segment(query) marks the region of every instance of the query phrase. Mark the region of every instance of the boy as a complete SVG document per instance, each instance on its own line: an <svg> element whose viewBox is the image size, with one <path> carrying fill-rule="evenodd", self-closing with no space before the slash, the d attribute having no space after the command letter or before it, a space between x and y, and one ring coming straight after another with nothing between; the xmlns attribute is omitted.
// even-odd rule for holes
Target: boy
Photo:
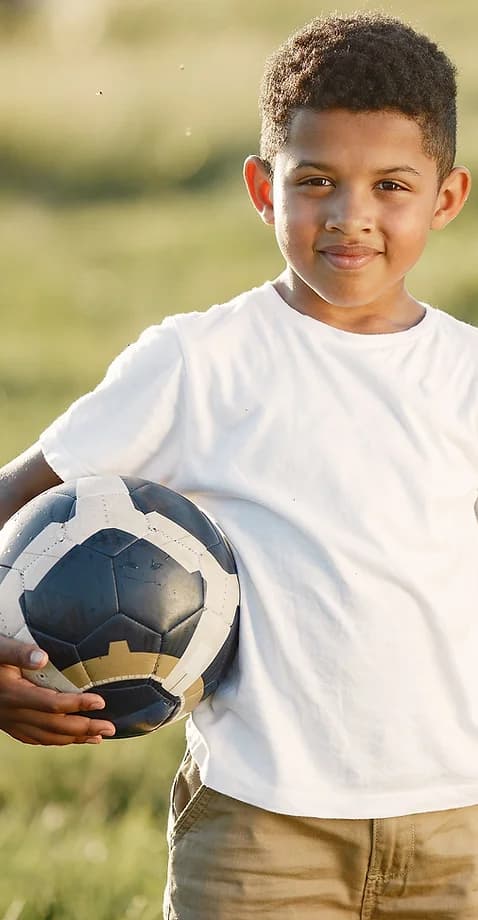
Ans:
<svg viewBox="0 0 478 920"><path fill-rule="evenodd" d="M112 364L102 384L52 424L33 448L4 469L1 494L3 520L35 494L67 478L114 472L162 481L199 502L216 517L235 547L242 589L240 651L230 676L211 700L201 705L187 725L188 749L173 786L169 834L171 862L163 915L170 920L305 920L351 918L476 918L478 914L478 687L475 662L478 643L478 532L474 506L477 494L478 440L475 394L478 381L478 331L409 295L404 277L419 258L431 229L443 229L460 211L471 189L468 169L455 166L455 84L454 66L430 40L381 13L317 19L288 39L269 60L263 82L261 155L247 158L244 175L251 200L265 223L273 226L286 266L280 277L207 312L173 317L148 330ZM13 736L31 743L98 742L112 726L74 715L80 701L27 686L14 667L3 667L0 686L0 725Z"/></svg>

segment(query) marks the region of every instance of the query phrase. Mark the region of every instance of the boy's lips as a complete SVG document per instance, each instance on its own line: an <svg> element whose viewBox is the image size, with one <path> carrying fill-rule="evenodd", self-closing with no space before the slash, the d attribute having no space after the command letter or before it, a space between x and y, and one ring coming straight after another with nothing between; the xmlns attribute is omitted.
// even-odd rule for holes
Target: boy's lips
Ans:
<svg viewBox="0 0 478 920"><path fill-rule="evenodd" d="M329 264L335 268L344 269L358 269L371 262L381 252L373 248L361 245L335 245L320 249L319 253L326 258Z"/></svg>

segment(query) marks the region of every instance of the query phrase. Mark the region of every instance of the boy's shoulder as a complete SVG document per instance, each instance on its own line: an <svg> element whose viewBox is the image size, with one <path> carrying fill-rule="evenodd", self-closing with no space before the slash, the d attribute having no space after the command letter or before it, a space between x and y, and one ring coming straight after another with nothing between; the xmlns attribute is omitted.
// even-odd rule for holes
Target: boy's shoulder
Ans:
<svg viewBox="0 0 478 920"><path fill-rule="evenodd" d="M240 293L225 303L214 304L204 311L196 311L172 315L169 319L174 325L180 339L185 343L190 342L196 344L203 340L209 342L222 336L241 335L241 330L250 331L251 326L267 311L273 306L274 295L271 282L267 281L262 285Z"/></svg>
<svg viewBox="0 0 478 920"><path fill-rule="evenodd" d="M456 341L464 345L469 344L474 351L478 345L478 327L462 319L456 317L450 313L437 307L433 308L439 316L441 325L447 335L453 336Z"/></svg>

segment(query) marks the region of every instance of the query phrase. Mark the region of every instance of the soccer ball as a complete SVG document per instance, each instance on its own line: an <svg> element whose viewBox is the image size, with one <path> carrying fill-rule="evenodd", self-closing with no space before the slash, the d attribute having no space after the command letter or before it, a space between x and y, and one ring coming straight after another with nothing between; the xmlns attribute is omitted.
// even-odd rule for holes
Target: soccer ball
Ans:
<svg viewBox="0 0 478 920"><path fill-rule="evenodd" d="M35 641L48 652L50 660L44 670L23 672L32 682L64 692L93 690L105 698L106 708L87 715L113 721L117 738L145 734L188 714L217 687L229 667L237 647L239 608L239 585L232 550L219 528L191 500L163 486L136 477L85 477L59 485L34 498L11 518L0 532L0 634L28 642Z"/></svg>

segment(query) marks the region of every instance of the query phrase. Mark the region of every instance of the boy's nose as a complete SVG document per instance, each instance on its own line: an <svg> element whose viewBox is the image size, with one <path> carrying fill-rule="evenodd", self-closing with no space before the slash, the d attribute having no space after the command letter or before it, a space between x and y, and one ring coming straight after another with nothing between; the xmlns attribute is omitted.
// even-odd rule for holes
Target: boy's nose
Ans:
<svg viewBox="0 0 478 920"><path fill-rule="evenodd" d="M335 196L328 215L325 222L325 231L339 231L347 236L356 237L364 232L373 230L375 225L374 219L371 210L369 201L365 201L361 196L350 194L343 194L338 197Z"/></svg>

